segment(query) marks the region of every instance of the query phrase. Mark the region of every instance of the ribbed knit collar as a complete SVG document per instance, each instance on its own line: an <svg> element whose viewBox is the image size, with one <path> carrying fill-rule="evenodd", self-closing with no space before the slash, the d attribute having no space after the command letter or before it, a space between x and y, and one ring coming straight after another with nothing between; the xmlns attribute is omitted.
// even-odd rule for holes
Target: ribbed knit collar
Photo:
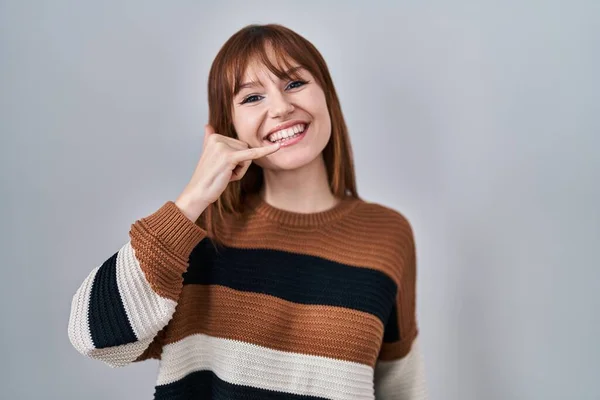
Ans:
<svg viewBox="0 0 600 400"><path fill-rule="evenodd" d="M266 202L258 193L248 195L246 202L249 208L268 219L275 221L283 225L287 225L297 227L316 227L328 224L340 219L351 211L360 203L360 199L349 197L342 198L336 205L329 209L323 211L311 213L304 213L289 211L274 207Z"/></svg>

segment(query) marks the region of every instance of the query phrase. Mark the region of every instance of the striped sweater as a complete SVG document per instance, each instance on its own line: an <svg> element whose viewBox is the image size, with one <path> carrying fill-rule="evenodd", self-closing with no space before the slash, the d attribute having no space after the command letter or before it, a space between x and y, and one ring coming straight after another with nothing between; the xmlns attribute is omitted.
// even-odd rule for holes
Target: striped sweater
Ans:
<svg viewBox="0 0 600 400"><path fill-rule="evenodd" d="M427 399L424 371L418 343L415 307L416 267L415 247L411 225L402 214L384 206L358 199L346 198L329 210L309 214L297 213L275 208L256 195L250 195L242 218L227 217L218 227L225 246L214 247L208 231L188 219L171 200L152 214L132 224L128 242L103 263L91 271L73 296L68 331L70 342L81 353L115 367L153 358L160 360L154 398L159 399L391 399Z"/></svg>

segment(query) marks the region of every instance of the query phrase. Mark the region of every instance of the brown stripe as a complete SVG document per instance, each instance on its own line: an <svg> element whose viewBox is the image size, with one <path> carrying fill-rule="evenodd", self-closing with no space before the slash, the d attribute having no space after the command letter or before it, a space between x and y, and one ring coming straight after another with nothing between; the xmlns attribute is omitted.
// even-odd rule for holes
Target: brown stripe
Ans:
<svg viewBox="0 0 600 400"><path fill-rule="evenodd" d="M336 358L374 366L383 337L383 325L377 317L368 313L339 307L315 305L298 304L268 295L241 291L217 285L185 285L176 312L169 325L163 344L173 343L193 334L201 333L216 337L238 340L278 350Z"/></svg>
<svg viewBox="0 0 600 400"><path fill-rule="evenodd" d="M415 326L415 329L407 334L405 339L396 342L390 343L383 343L381 349L380 353L378 357L379 360L390 361L400 359L406 356L410 351L413 343L418 334L418 330Z"/></svg>
<svg viewBox="0 0 600 400"><path fill-rule="evenodd" d="M182 274L187 270L190 254L193 249L206 235L205 231L185 216L173 202L169 201L154 213L135 222L132 226L130 231L131 245L135 251L135 255L152 289L160 296L177 301L183 284Z"/></svg>
<svg viewBox="0 0 600 400"><path fill-rule="evenodd" d="M412 341L417 334L416 315L416 257L414 249L414 242L411 237L407 242L406 249L406 264L403 270L403 274L396 301L398 314L397 319L399 325L400 341L404 343L409 343L403 346L399 344L400 349L396 351L395 356L402 357L408 353Z"/></svg>

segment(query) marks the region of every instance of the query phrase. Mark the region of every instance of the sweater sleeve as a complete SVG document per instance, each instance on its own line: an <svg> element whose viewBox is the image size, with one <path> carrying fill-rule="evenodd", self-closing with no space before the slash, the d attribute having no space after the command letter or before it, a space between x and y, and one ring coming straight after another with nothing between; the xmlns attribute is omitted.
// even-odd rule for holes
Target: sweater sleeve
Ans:
<svg viewBox="0 0 600 400"><path fill-rule="evenodd" d="M424 366L418 339L418 331L416 313L416 254L414 236L410 224L405 220L403 232L398 236L401 238L398 277L399 275L399 284L394 303L385 327L383 340L375 367L374 383L376 399L381 400L427 400L428 396L426 385Z"/></svg>
<svg viewBox="0 0 600 400"><path fill-rule="evenodd" d="M68 330L69 341L82 355L100 360L113 367L124 366L138 360L160 332L172 318L183 286L183 275L189 264L189 256L193 249L206 235L206 231L187 218L172 201L168 201L154 213L133 223L129 233L130 240L109 258L90 272L72 298Z"/></svg>
<svg viewBox="0 0 600 400"><path fill-rule="evenodd" d="M418 338L417 336L413 341L410 351L405 357L393 360L378 360L376 365L375 374L375 394L377 400L427 400L428 396L423 359Z"/></svg>

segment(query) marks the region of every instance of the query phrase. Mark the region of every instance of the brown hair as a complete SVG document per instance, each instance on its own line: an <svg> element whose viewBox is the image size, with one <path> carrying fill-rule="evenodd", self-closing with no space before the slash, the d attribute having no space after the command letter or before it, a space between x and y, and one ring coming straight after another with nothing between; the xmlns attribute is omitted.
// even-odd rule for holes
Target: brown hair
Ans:
<svg viewBox="0 0 600 400"><path fill-rule="evenodd" d="M323 152L330 188L336 197L351 197L358 198L352 152L347 128L333 83L326 64L321 54L308 40L286 27L276 24L260 25L252 24L241 29L226 41L216 56L209 72L208 86L209 123L218 134L238 139L232 120L233 97L237 94L249 61L256 60L261 62L275 75L280 79L297 79L297 76L288 76L287 71L291 59L310 72L324 91L331 121L331 137ZM243 212L244 200L247 194L259 192L263 183L262 167L252 163L243 178L238 181L230 182L219 198L207 208L197 223L208 230L216 243L221 243L216 227L226 212L238 216ZM269 58L267 48L273 51L278 65L274 65Z"/></svg>

